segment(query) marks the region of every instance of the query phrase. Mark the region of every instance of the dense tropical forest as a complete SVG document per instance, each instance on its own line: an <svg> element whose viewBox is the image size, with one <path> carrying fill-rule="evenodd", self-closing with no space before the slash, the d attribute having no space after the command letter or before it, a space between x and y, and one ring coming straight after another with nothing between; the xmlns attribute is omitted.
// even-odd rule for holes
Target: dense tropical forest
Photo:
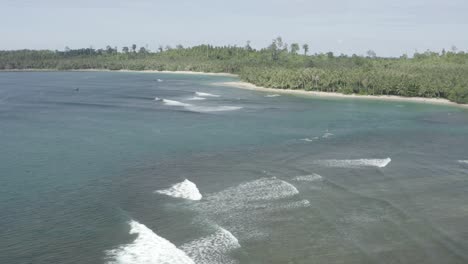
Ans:
<svg viewBox="0 0 468 264"><path fill-rule="evenodd" d="M70 70L75 69L144 70L223 72L238 74L242 80L261 86L283 89L299 89L353 94L414 96L436 98L445 98L458 103L468 103L468 54L453 47L450 51L416 53L410 58L406 55L396 58L380 58L371 50L364 56L335 55L331 52L310 55L310 47L306 44L300 45L296 43L288 45L278 36L268 47L261 49L253 49L248 41L244 47L232 46L217 47L209 45L202 45L184 48L180 45L173 47L168 46L164 47L160 46L158 50L153 52L145 48L134 45L120 49L109 46L104 49L71 49L67 48L63 51L35 50L0 51L0 70L31 69L43 69Z"/></svg>

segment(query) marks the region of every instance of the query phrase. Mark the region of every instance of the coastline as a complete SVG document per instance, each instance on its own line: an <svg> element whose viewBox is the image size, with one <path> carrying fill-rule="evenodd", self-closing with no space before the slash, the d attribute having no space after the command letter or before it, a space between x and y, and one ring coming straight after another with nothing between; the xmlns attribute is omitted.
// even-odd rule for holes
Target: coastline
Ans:
<svg viewBox="0 0 468 264"><path fill-rule="evenodd" d="M460 104L441 98L408 97L397 96L393 95L367 95L345 94L333 92L308 91L304 90L283 89L275 88L269 88L257 86L253 84L242 81L234 81L230 82L216 82L211 84L229 87L265 92L280 94L286 94L302 96L326 98L346 98L351 99L374 100L418 103L440 105L453 106L468 109L468 104ZM106 72L151 73L178 74L201 75L235 77L239 77L239 75L228 73L199 72L191 71L169 71L147 70L120 70L98 69L73 69L69 70L47 69L14 69L8 70L2 69L0 72L79 72Z"/></svg>
<svg viewBox="0 0 468 264"><path fill-rule="evenodd" d="M330 92L311 91L301 90L284 89L272 88L260 87L253 84L241 81L237 81L233 82L223 82L213 83L213 85L218 85L228 87L238 88L242 89L266 92L277 94L286 94L304 96L312 97L329 98L346 98L351 99L374 100L388 101L407 102L442 105L453 106L468 109L468 104L460 104L452 102L447 99L435 98L413 97L406 97L390 95L366 95L346 94Z"/></svg>

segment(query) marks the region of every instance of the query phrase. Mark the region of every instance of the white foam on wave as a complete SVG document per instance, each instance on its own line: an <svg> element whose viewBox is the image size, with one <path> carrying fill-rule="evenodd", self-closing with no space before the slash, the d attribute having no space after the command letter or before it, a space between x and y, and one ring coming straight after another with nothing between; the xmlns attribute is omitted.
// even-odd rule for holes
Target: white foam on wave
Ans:
<svg viewBox="0 0 468 264"><path fill-rule="evenodd" d="M459 164L460 163L468 164L468 160L458 160Z"/></svg>
<svg viewBox="0 0 468 264"><path fill-rule="evenodd" d="M232 111L239 110L243 108L244 107L234 106L187 106L186 108L191 111L198 112L203 112L201 113L208 112L213 112Z"/></svg>
<svg viewBox="0 0 468 264"><path fill-rule="evenodd" d="M294 177L293 180L298 181L308 181L306 182L319 181L323 179L323 177L321 175L313 173L314 174L306 175L302 175Z"/></svg>
<svg viewBox="0 0 468 264"><path fill-rule="evenodd" d="M234 193L238 193L238 200L248 201L273 200L289 197L298 194L299 192L296 187L289 183L285 181L273 177L269 178L263 178L249 182L243 183L238 186L233 188L228 188L220 193L223 197L235 195Z"/></svg>
<svg viewBox="0 0 468 264"><path fill-rule="evenodd" d="M156 190L155 193L158 193L174 197L192 200L198 200L202 199L202 196L197 187L194 183L186 179L182 182L178 183L167 189L161 190Z"/></svg>
<svg viewBox="0 0 468 264"><path fill-rule="evenodd" d="M217 264L238 263L227 255L231 251L241 247L236 237L230 232L224 228L218 227L218 231L213 234L193 241L182 245L180 248L198 264Z"/></svg>
<svg viewBox="0 0 468 264"><path fill-rule="evenodd" d="M327 132L323 134L322 137L323 138L328 138L332 136L334 136L334 134Z"/></svg>
<svg viewBox="0 0 468 264"><path fill-rule="evenodd" d="M278 97L281 95L277 94L269 94L264 97L267 97L271 98L274 97Z"/></svg>
<svg viewBox="0 0 468 264"><path fill-rule="evenodd" d="M163 82L163 80L161 79L157 79L157 82Z"/></svg>
<svg viewBox="0 0 468 264"><path fill-rule="evenodd" d="M228 229L237 236L243 239L259 239L266 238L271 231L268 223L274 218L270 217L276 212L309 206L308 200L298 200L294 198L300 193L296 187L289 183L280 179L273 177L268 178L262 178L247 182L234 186L213 194L206 195L202 203L196 203L195 207L205 219L216 223Z"/></svg>
<svg viewBox="0 0 468 264"><path fill-rule="evenodd" d="M353 168L354 167L376 167L383 168L387 166L391 161L391 158L388 158L384 159L365 159L343 160L322 160L315 162L321 165L325 165L331 167Z"/></svg>
<svg viewBox="0 0 468 264"><path fill-rule="evenodd" d="M174 100L162 99L162 101L165 105L174 106L178 106L187 107L191 106L191 104L187 104L182 102L176 101Z"/></svg>
<svg viewBox="0 0 468 264"><path fill-rule="evenodd" d="M301 141L310 142L316 141L320 139L319 137L315 136L316 137L308 138L309 137L300 139Z"/></svg>
<svg viewBox="0 0 468 264"><path fill-rule="evenodd" d="M220 97L220 95L211 94L209 93L199 92L195 92L196 95L202 97Z"/></svg>
<svg viewBox="0 0 468 264"><path fill-rule="evenodd" d="M199 106L181 102L179 101L165 99L161 99L157 97L156 96L155 101L162 101L165 105L172 106L178 106L183 107L188 110L190 111L204 113L209 112L213 112L232 111L241 109L244 107L236 106ZM187 100L204 100L205 98L198 97L194 97L189 99Z"/></svg>
<svg viewBox="0 0 468 264"><path fill-rule="evenodd" d="M289 203L285 209L297 208L308 207L310 204L309 200L305 199L300 201Z"/></svg>
<svg viewBox="0 0 468 264"><path fill-rule="evenodd" d="M202 97L201 97L196 96L192 97L186 100L196 101L199 100L197 101L202 100L206 100L206 98Z"/></svg>
<svg viewBox="0 0 468 264"><path fill-rule="evenodd" d="M109 259L108 263L111 264L195 264L195 262L183 251L179 249L169 241L159 236L146 226L133 220L129 222L130 226L130 234L138 235L133 242L129 244L123 245L115 249L106 252Z"/></svg>
<svg viewBox="0 0 468 264"><path fill-rule="evenodd" d="M219 192L205 195L202 202L194 204L192 208L198 211L200 215L204 219L222 226L229 230L235 235L243 240L265 238L271 232L269 223L272 219L272 214L276 212L309 206L308 200L301 200L295 199L299 193L296 187L289 183L280 179L272 177L262 178L240 184L226 189Z"/></svg>
<svg viewBox="0 0 468 264"><path fill-rule="evenodd" d="M258 213L268 213L283 210L294 209L304 207L308 207L310 204L309 200L305 199L302 200L290 202L278 202L266 205L267 204L258 203L246 204L244 208L242 209L254 210Z"/></svg>

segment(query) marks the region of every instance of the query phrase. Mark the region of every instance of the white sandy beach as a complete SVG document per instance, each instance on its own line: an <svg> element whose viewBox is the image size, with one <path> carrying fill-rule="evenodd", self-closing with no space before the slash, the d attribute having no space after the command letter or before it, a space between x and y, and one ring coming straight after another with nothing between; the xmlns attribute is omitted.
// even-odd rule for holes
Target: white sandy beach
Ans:
<svg viewBox="0 0 468 264"><path fill-rule="evenodd" d="M217 85L252 90L266 92L270 93L285 94L290 94L295 95L327 98L352 98L356 99L379 100L389 101L412 102L433 104L459 106L458 107L468 108L468 104L458 104L445 99L432 98L414 97L389 96L385 95L367 95L345 94L329 92L310 91L285 89L272 88L260 87L250 83L239 81L234 82L223 82L213 83L213 85Z"/></svg>

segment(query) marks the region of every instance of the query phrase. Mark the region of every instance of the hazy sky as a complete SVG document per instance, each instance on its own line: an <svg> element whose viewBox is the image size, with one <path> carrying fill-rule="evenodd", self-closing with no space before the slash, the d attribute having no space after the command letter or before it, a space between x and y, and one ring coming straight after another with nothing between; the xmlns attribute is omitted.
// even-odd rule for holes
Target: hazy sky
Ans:
<svg viewBox="0 0 468 264"><path fill-rule="evenodd" d="M193 45L207 43L218 45L244 45L248 39L255 48L267 46L275 36L282 36L286 43L308 43L312 52L321 52L332 51L336 53L362 54L371 49L381 56L396 56L405 53L411 54L415 51L450 49L452 45L466 51L468 47L468 0L280 0L241 0L233 1L211 0L171 0L165 1L131 0L0 0L0 49L62 49L66 46L73 48L89 47L100 48L108 45L121 47L135 44L155 49L160 45Z"/></svg>

